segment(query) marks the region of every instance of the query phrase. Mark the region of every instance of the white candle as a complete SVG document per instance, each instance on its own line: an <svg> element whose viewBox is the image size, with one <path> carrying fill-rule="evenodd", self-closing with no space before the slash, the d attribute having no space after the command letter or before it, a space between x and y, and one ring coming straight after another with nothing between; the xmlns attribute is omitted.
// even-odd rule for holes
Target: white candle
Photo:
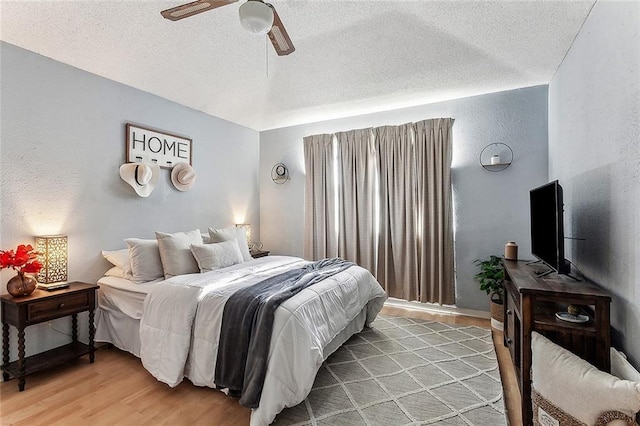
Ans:
<svg viewBox="0 0 640 426"><path fill-rule="evenodd" d="M499 155L493 155L490 159L490 163L491 165L495 165L500 164L500 162L501 160Z"/></svg>

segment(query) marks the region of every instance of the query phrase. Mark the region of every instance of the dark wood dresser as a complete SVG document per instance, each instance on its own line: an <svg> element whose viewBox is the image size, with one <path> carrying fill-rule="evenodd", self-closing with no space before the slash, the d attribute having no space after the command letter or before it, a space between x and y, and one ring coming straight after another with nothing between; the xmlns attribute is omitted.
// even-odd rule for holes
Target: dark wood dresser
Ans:
<svg viewBox="0 0 640 426"><path fill-rule="evenodd" d="M520 388L522 399L522 417L524 426L532 424L531 385L531 339L533 330L540 333L557 344L569 350L604 371L610 372L610 307L611 297L608 292L591 282L578 282L569 277L555 274L542 278L537 276L536 270L546 268L541 265L529 265L523 261L505 261L504 343L509 349ZM588 320L583 323L574 323L561 320L556 317L557 312L566 312L569 304L580 305L582 315L588 316Z"/></svg>

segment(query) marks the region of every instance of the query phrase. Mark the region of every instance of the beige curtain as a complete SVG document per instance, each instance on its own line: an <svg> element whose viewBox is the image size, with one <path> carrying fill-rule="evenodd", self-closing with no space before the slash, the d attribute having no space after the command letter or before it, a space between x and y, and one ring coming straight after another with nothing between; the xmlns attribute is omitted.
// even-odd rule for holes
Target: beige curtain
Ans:
<svg viewBox="0 0 640 426"><path fill-rule="evenodd" d="M377 278L391 297L409 300L417 300L419 295L418 282L416 227L416 205L415 182L416 174L413 147L413 129L411 123L400 126L387 126L376 129L378 157L380 175L379 192L381 201L379 210L380 218L378 244Z"/></svg>
<svg viewBox="0 0 640 426"><path fill-rule="evenodd" d="M303 138L306 173L305 202L305 228L303 254L306 259L313 260L338 256L338 238L336 193L337 189L335 179L336 153L333 135L323 134Z"/></svg>
<svg viewBox="0 0 640 426"><path fill-rule="evenodd" d="M452 129L454 119L435 119L395 126L388 126L337 133L333 143L333 135L317 135L304 138L305 159L307 176L305 198L305 233L304 256L309 259L338 256L356 262L372 272L391 297L444 304L455 304L452 195L451 191Z"/></svg>
<svg viewBox="0 0 640 426"><path fill-rule="evenodd" d="M376 266L375 212L378 210L376 189L377 175L376 155L372 129L363 129L346 132L336 133L339 155L338 167L339 195L338 224L338 254L341 258L352 261L367 269L375 276Z"/></svg>
<svg viewBox="0 0 640 426"><path fill-rule="evenodd" d="M451 130L454 120L449 118L422 121L415 124L415 154L417 175L416 180L416 196L418 259L418 281L419 300L423 302L436 302L442 304L455 304L453 220L451 178L452 144Z"/></svg>

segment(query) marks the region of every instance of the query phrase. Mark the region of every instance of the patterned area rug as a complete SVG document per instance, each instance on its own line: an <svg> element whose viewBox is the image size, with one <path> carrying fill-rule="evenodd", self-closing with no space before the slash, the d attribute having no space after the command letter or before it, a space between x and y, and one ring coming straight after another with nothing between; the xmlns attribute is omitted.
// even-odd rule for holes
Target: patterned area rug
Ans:
<svg viewBox="0 0 640 426"><path fill-rule="evenodd" d="M450 325L437 322L380 315L370 328L354 336L324 363L318 373L313 388L306 400L297 406L285 410L276 417L275 425L421 425L425 424L495 426L506 424L499 371L490 330L471 326Z"/></svg>

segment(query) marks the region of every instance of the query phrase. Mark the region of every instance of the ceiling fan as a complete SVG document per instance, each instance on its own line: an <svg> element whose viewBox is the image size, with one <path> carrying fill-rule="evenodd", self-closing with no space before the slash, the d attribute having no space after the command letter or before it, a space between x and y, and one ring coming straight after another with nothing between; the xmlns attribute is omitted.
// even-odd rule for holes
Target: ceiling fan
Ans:
<svg viewBox="0 0 640 426"><path fill-rule="evenodd" d="M295 49L288 34L285 29L275 9L272 5L261 0L248 0L239 7L240 20L244 29L256 34L263 34L267 33L278 55L283 56L292 53ZM192 2L162 11L161 14L164 18L174 21L182 19L213 9L231 4L239 0L197 0Z"/></svg>

